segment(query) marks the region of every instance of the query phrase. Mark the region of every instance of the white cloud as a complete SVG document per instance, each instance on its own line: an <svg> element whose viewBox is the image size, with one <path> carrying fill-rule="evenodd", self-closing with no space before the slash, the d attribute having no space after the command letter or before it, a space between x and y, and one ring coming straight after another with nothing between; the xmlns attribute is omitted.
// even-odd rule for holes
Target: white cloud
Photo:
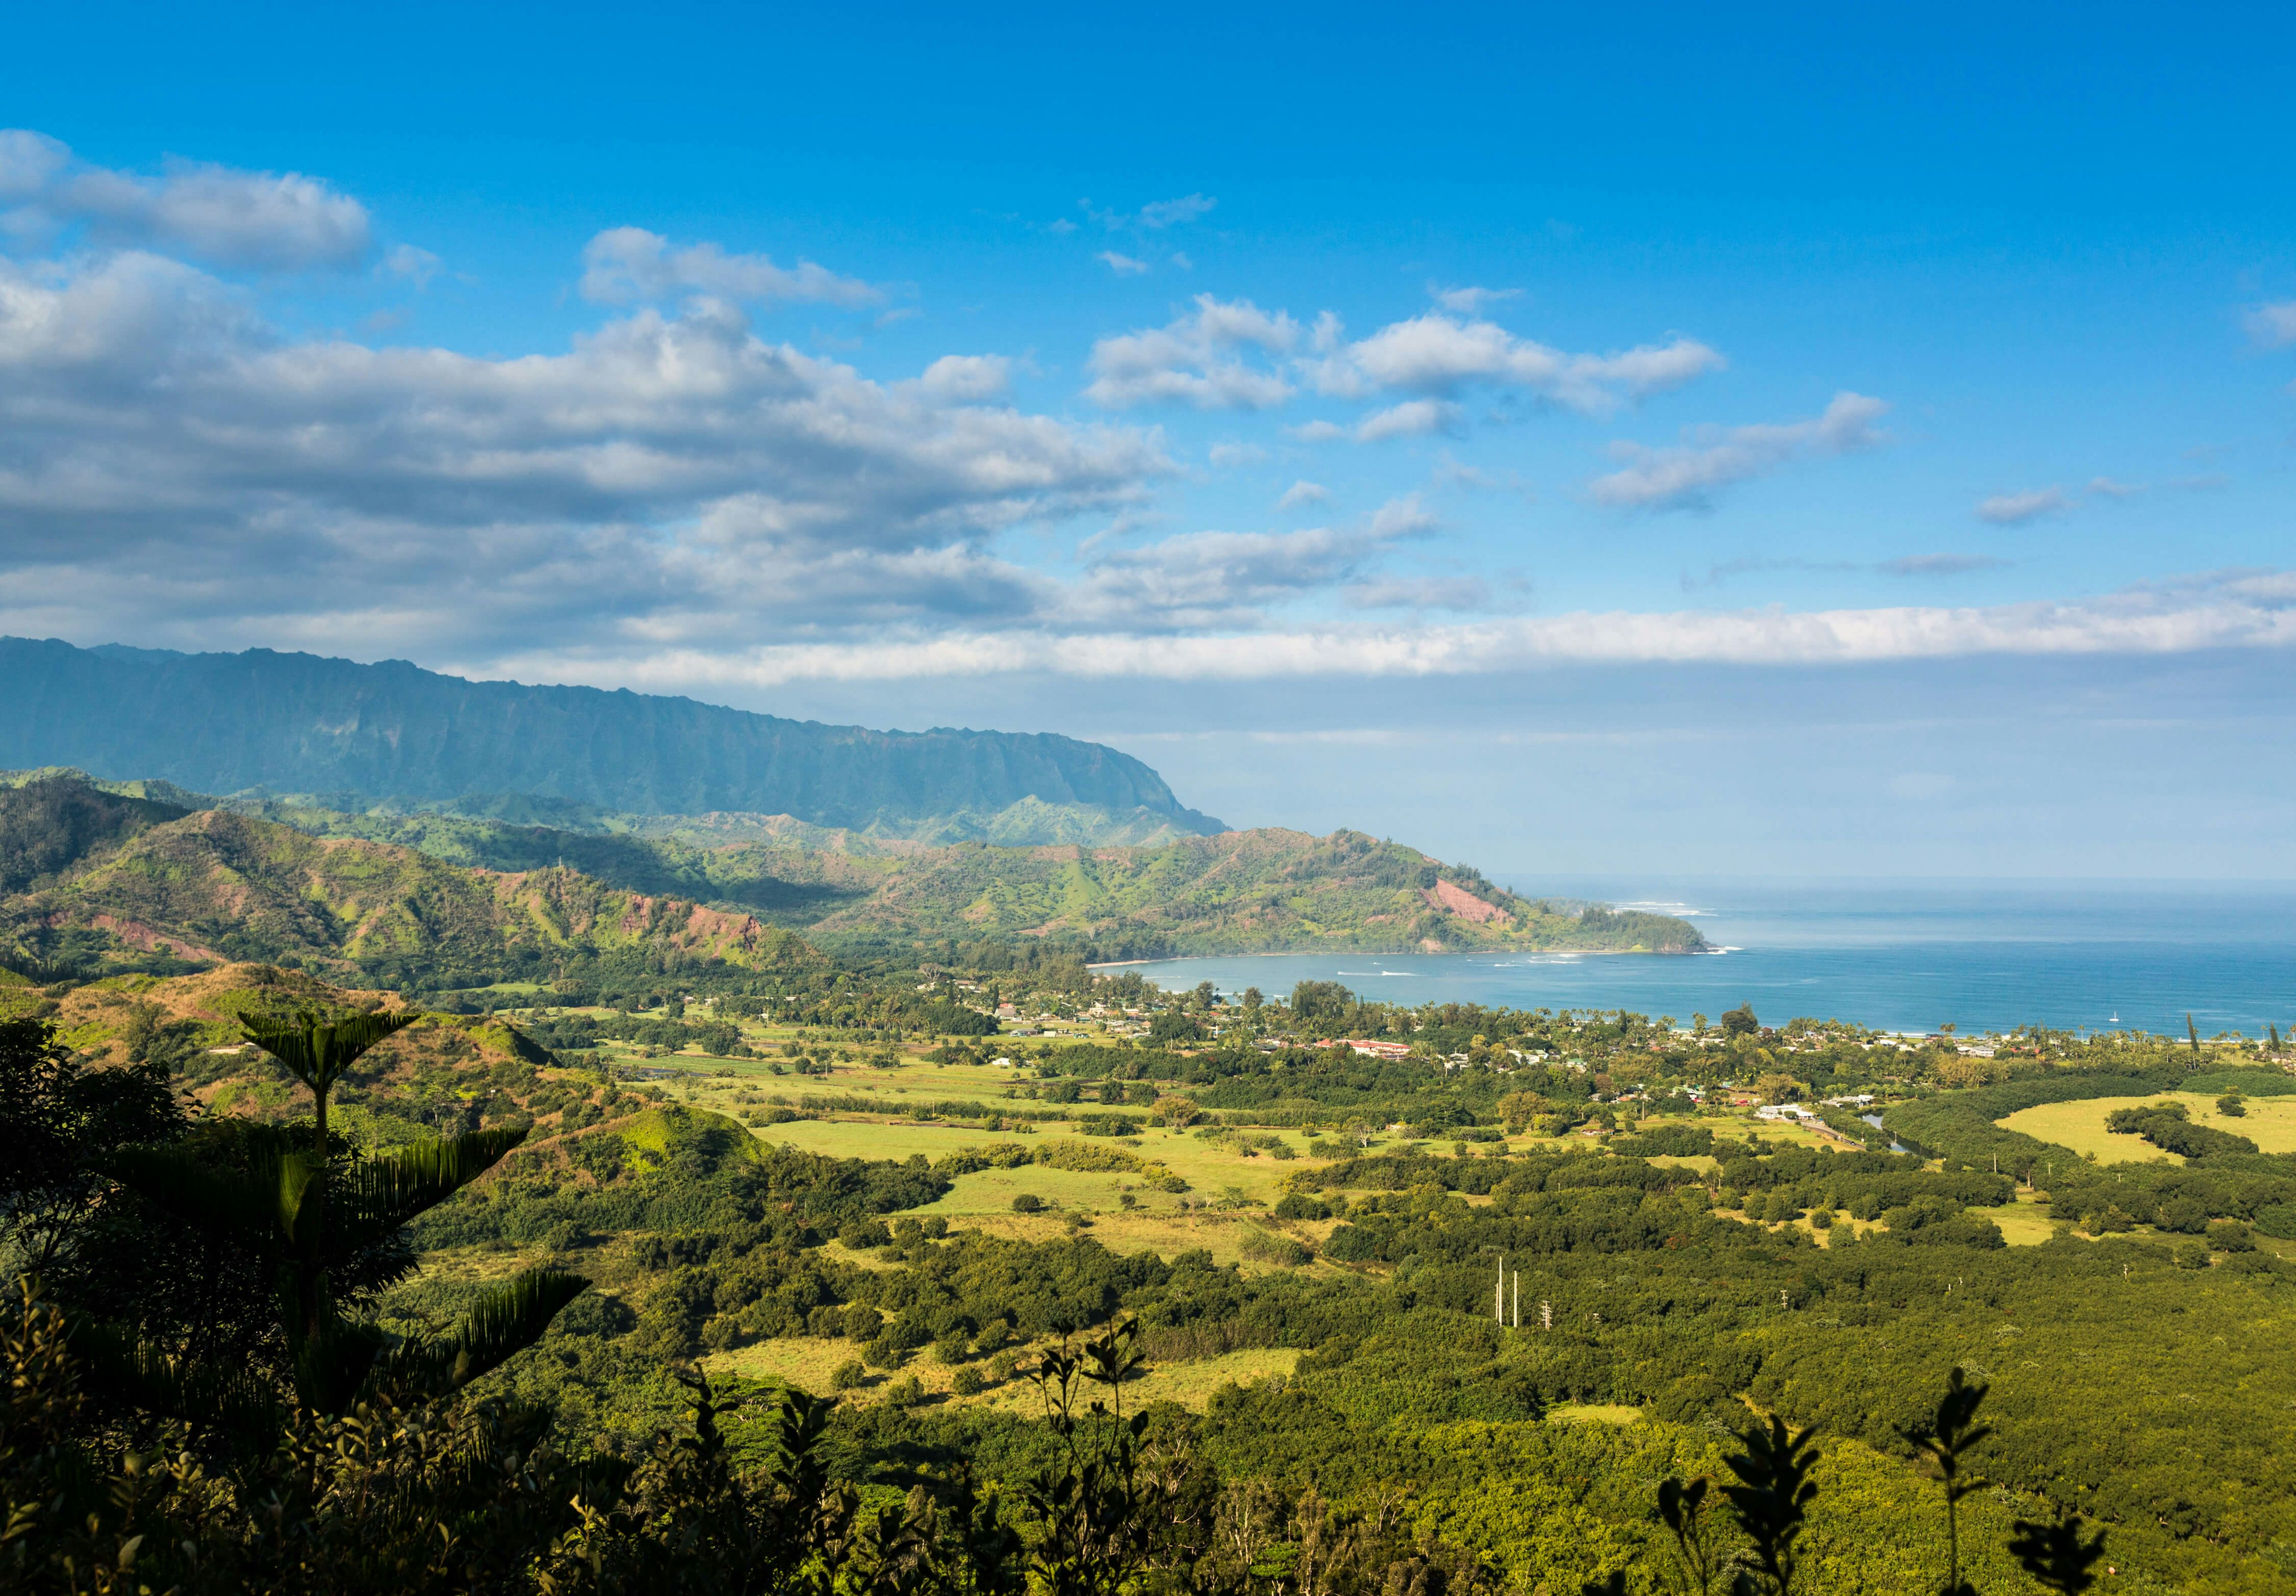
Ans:
<svg viewBox="0 0 2296 1596"><path fill-rule="evenodd" d="M1336 348L1313 368L1317 389L1338 397L1360 397L1380 389L1400 389L1440 397L1475 383L1520 387L1573 409L1596 414L1608 413L1622 403L1680 386L1726 364L1719 353L1695 340L1678 338L1665 345L1642 346L1609 356L1570 354L1513 336L1493 323L1431 314L1395 323L1351 345Z"/></svg>
<svg viewBox="0 0 2296 1596"><path fill-rule="evenodd" d="M1208 452L1208 459L1214 467L1225 469L1263 462L1268 458L1268 450L1258 445L1225 442L1211 446Z"/></svg>
<svg viewBox="0 0 2296 1596"><path fill-rule="evenodd" d="M1398 437L1419 436L1447 429L1456 423L1457 406L1447 401L1423 398L1406 401L1373 414L1358 423L1354 435L1357 441L1370 443Z"/></svg>
<svg viewBox="0 0 2296 1596"><path fill-rule="evenodd" d="M83 227L98 242L170 250L224 266L273 271L350 267L366 258L373 242L370 216L362 203L322 181L296 173L256 172L170 159L155 177L80 162L62 142L26 129L0 130L0 202L9 231L31 236Z"/></svg>
<svg viewBox="0 0 2296 1596"><path fill-rule="evenodd" d="M1283 429L1287 435L1300 442L1316 443L1335 440L1349 436L1347 429L1328 421L1317 420Z"/></svg>
<svg viewBox="0 0 2296 1596"><path fill-rule="evenodd" d="M2118 500L2124 499L2142 494L2146 491L2145 486L2121 483L2104 476L2099 476L2091 479L2087 487L2088 493Z"/></svg>
<svg viewBox="0 0 2296 1596"><path fill-rule="evenodd" d="M1438 519L1425 508L1418 493L1414 492L1386 501L1370 518L1368 527L1372 536L1382 542L1421 536L1432 531L1439 525Z"/></svg>
<svg viewBox="0 0 2296 1596"><path fill-rule="evenodd" d="M0 202L15 204L36 198L72 163L69 146L49 136L28 129L0 129Z"/></svg>
<svg viewBox="0 0 2296 1596"><path fill-rule="evenodd" d="M490 651L538 628L598 643L719 646L769 626L803 637L853 626L1031 621L1054 597L1048 579L1001 560L989 545L1006 528L1135 504L1170 466L1155 435L970 404L1001 391L995 357L953 356L913 382L877 384L840 364L762 340L724 299L703 299L674 317L649 308L611 322L561 354L483 360L441 349L293 340L256 317L242 295L192 266L132 251L65 264L0 262L0 626L182 641Z"/></svg>
<svg viewBox="0 0 2296 1596"><path fill-rule="evenodd" d="M585 247L580 293L593 302L617 304L657 300L681 295L711 295L739 301L821 303L856 307L882 302L883 291L865 282L837 274L811 261L801 261L793 268L783 268L762 254L730 254L712 241L674 249L666 238L641 228L626 226L601 231Z"/></svg>
<svg viewBox="0 0 2296 1596"><path fill-rule="evenodd" d="M1887 438L1872 425L1890 406L1882 400L1845 391L1836 395L1821 415L1803 422L1725 428L1710 426L1686 430L1683 444L1656 448L1624 440L1611 445L1612 456L1624 462L1621 470L1594 479L1587 494L1595 503L1626 508L1657 510L1698 507L1707 503L1715 490L1765 473L1798 458L1833 456L1874 446Z"/></svg>
<svg viewBox="0 0 2296 1596"><path fill-rule="evenodd" d="M1169 258L1171 264L1179 269L1185 271L1193 271L1195 264L1186 253L1180 251L1174 251Z"/></svg>
<svg viewBox="0 0 2296 1596"><path fill-rule="evenodd" d="M2282 348L2296 342L2296 300L2262 304L2253 308L2245 318L2247 328L2252 339L2262 347L2271 348Z"/></svg>
<svg viewBox="0 0 2296 1596"><path fill-rule="evenodd" d="M1430 283L1431 299L1442 309L1464 315L1478 315L1496 304L1521 297L1522 290L1514 288L1496 290L1477 286L1444 288Z"/></svg>
<svg viewBox="0 0 2296 1596"><path fill-rule="evenodd" d="M630 659L611 678L633 686L713 683L763 687L805 680L890 680L914 676L1045 673L1086 679L1124 676L1205 681L1374 676L1444 677L1570 664L1669 663L1755 666L1807 666L1996 656L2163 655L2216 649L2296 649L2296 572L2197 577L2084 603L2031 602L1986 607L1904 607L1796 612L1769 608L1730 611L1584 612L1430 626L1332 626L1188 635L1113 632L961 634L879 643L769 645L728 653L657 652ZM563 680L581 665L545 654L514 661L521 674Z"/></svg>
<svg viewBox="0 0 2296 1596"><path fill-rule="evenodd" d="M1152 202L1143 207L1138 214L1139 224L1147 228L1159 230L1198 219L1216 208L1217 201L1200 193L1192 193L1177 199Z"/></svg>
<svg viewBox="0 0 2296 1596"><path fill-rule="evenodd" d="M1978 519L1997 525L2021 525L2065 509L2068 502L2061 488L2054 487L1998 495L1981 500L1973 510Z"/></svg>
<svg viewBox="0 0 2296 1596"><path fill-rule="evenodd" d="M1111 250L1105 250L1098 253L1095 258L1109 266L1111 271L1119 276L1145 274L1152 269L1147 262Z"/></svg>
<svg viewBox="0 0 2296 1596"><path fill-rule="evenodd" d="M1173 199L1149 202L1132 211L1096 209L1088 199L1078 202L1087 216L1109 231L1160 232L1200 219L1216 208L1218 201L1198 192Z"/></svg>
<svg viewBox="0 0 2296 1596"><path fill-rule="evenodd" d="M1377 552L1384 539L1367 527L1348 529L1320 528L1286 533L1197 532L1175 536L1139 549L1110 552L1093 560L1079 587L1063 597L1063 607L1079 620L1111 618L1179 630L1255 621L1265 606L1287 602L1347 580Z"/></svg>
<svg viewBox="0 0 2296 1596"><path fill-rule="evenodd" d="M390 274L406 278L412 282L418 291L425 289L443 264L436 254L410 244L402 243L394 247L385 254L381 264L384 270Z"/></svg>
<svg viewBox="0 0 2296 1596"><path fill-rule="evenodd" d="M1265 313L1247 300L1223 302L1208 293L1194 297L1195 311L1161 328L1103 338L1095 342L1089 363L1095 379L1085 393L1101 405L1118 408L1154 401L1181 402L1201 409L1265 409L1290 398L1293 389L1272 370L1245 363L1242 352L1255 348L1267 354L1284 354L1297 345L1300 329L1287 315Z"/></svg>
<svg viewBox="0 0 2296 1596"><path fill-rule="evenodd" d="M943 356L931 363L919 379L920 387L932 397L949 403L973 403L1002 397L1010 387L1011 361L1002 356Z"/></svg>
<svg viewBox="0 0 2296 1596"><path fill-rule="evenodd" d="M1266 622L1262 610L1363 578L1374 561L1395 543L1427 535L1439 524L1414 494L1389 501L1350 525L1280 533L1195 532L1177 536L1136 549L1095 548L1087 558L1084 582L1060 593L1058 611L1078 624L1125 623L1171 631Z"/></svg>
<svg viewBox="0 0 2296 1596"><path fill-rule="evenodd" d="M1327 503L1331 497L1330 491L1324 486L1303 479L1298 479L1287 489L1278 501L1278 509L1290 509L1302 504Z"/></svg>
<svg viewBox="0 0 2296 1596"><path fill-rule="evenodd" d="M1334 313L1320 312L1307 340L1311 354L1300 359L1300 326L1285 312L1263 312L1249 301L1221 302L1210 294L1196 296L1197 313L1166 326L1101 339L1095 346L1090 397L1112 407L1158 400L1185 402L1201 408L1267 408L1286 402L1297 390L1287 372L1329 397L1358 399L1397 389L1414 396L1362 419L1355 430L1363 441L1424 433L1455 425L1458 413L1452 397L1473 384L1526 389L1545 398L1590 413L1608 413L1625 403L1678 386L1726 364L1714 349L1687 338L1602 356L1567 353L1515 337L1492 323L1431 314L1390 324L1351 344ZM1292 431L1310 442L1344 435L1336 423L1316 422ZM1239 353L1254 347L1268 357L1265 364L1249 364Z"/></svg>

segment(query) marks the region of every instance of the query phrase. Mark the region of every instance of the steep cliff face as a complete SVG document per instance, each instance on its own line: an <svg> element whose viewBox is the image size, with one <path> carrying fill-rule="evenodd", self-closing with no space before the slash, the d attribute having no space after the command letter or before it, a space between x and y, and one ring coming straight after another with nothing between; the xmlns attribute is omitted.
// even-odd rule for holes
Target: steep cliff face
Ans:
<svg viewBox="0 0 2296 1596"><path fill-rule="evenodd" d="M586 688L466 681L393 660L373 665L266 651L195 655L0 638L0 768L72 765L106 778L155 777L198 790L355 793L375 798L431 802L480 794L519 794L638 814L784 814L816 824L909 833L961 817L984 826L1019 806L1035 805L1134 834L1161 823L1186 833L1216 833L1220 823L1185 808L1151 767L1114 749L1060 736L948 729L896 733L783 719L674 698Z"/></svg>

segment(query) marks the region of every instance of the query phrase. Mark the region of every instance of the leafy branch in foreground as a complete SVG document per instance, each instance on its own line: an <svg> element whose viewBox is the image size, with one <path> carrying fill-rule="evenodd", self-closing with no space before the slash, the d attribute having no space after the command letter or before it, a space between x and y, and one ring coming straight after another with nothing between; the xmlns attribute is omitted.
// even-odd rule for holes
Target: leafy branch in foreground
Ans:
<svg viewBox="0 0 2296 1596"><path fill-rule="evenodd" d="M1975 1423L1975 1416L1990 1389L1987 1385L1968 1383L1961 1366L1952 1368L1932 1418L1924 1428L1900 1432L1906 1440L1923 1454L1943 1488L1948 1527L1948 1571L1945 1590L1948 1596L1974 1596L1961 1577L1958 1510L1962 1500L1986 1483L1965 1470L1964 1461L1971 1451L1994 1433L1989 1426Z"/></svg>
<svg viewBox="0 0 2296 1596"><path fill-rule="evenodd" d="M1735 1521L1751 1544L1734 1580L1733 1592L1788 1596L1800 1564L1800 1543L1808 1504L1818 1495L1818 1486L1810 1477L1818 1460L1814 1430L1793 1431L1782 1418L1774 1415L1741 1434L1742 1451L1723 1460L1739 1483L1723 1487Z"/></svg>
<svg viewBox="0 0 2296 1596"><path fill-rule="evenodd" d="M2100 1529L2093 1538L2084 1539L2082 1517L2074 1513L2048 1525L2020 1519L2013 1523L2015 1533L2007 1548L2028 1574L2046 1588L2066 1596L2081 1596L2095 1583L2092 1567L2103 1557L2106 1533Z"/></svg>

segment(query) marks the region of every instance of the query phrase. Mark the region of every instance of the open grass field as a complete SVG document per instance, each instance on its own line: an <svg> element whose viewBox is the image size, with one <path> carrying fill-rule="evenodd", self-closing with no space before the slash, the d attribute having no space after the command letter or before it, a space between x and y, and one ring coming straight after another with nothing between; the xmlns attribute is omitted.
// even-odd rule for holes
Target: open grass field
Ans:
<svg viewBox="0 0 2296 1596"><path fill-rule="evenodd" d="M1289 1376L1302 1355L1296 1349L1250 1348L1206 1359L1152 1365L1144 1378L1125 1387L1125 1404L1128 1410L1168 1401L1201 1412L1214 1393L1227 1384L1249 1385L1273 1376ZM792 1384L816 1395L831 1394L835 1369L859 1357L859 1347L847 1340L794 1338L769 1341L707 1357L703 1363L710 1372ZM916 1355L897 1371L870 1371L866 1386L844 1394L845 1399L861 1406L882 1400L886 1388L905 1376L914 1375L932 1403L957 1405L981 1405L1037 1412L1042 1401L1035 1386L1019 1376L971 1397L958 1397L952 1392L955 1371L927 1355ZM986 1360L974 1365L988 1377ZM1034 1348L1021 1348L1024 1363Z"/></svg>
<svg viewBox="0 0 2296 1596"><path fill-rule="evenodd" d="M1995 1221L2010 1247L2038 1245L2049 1240L2054 1232L2054 1223L2047 1210L2040 1205L2032 1194L2020 1192L2013 1202L2006 1207L1974 1210Z"/></svg>
<svg viewBox="0 0 2296 1596"><path fill-rule="evenodd" d="M1620 1404L1557 1404L1546 1409L1547 1419L1562 1423L1595 1423L1621 1426L1638 1422L1643 1416L1640 1408Z"/></svg>
<svg viewBox="0 0 2296 1596"><path fill-rule="evenodd" d="M2105 1131L2105 1118L2115 1110L2171 1099L2185 1104L2194 1123L2247 1137L2267 1154L2296 1151L2296 1097L2247 1099L2247 1114L2235 1119L2217 1113L2214 1095L2177 1092L2145 1097L2111 1098L2049 1104L2019 1111L1998 1122L2003 1126L2072 1149L2102 1163L2183 1162L2181 1158L2132 1136Z"/></svg>
<svg viewBox="0 0 2296 1596"><path fill-rule="evenodd" d="M1083 1232L1119 1255L1151 1250L1168 1259L1183 1252L1200 1249L1209 1252L1217 1265L1236 1265L1246 1275L1296 1267L1313 1274L1333 1275L1345 1273L1341 1266L1320 1260L1299 1266L1273 1264L1246 1255L1246 1240L1256 1232L1273 1232L1318 1246L1337 1222L1275 1223L1264 1218L1234 1214L1152 1207L1144 1200L1139 1209L1101 1211ZM1015 1240L1045 1240L1070 1233L1070 1225L1062 1215L989 1212L965 1214L947 1210L939 1204L915 1211L921 1214L947 1213L953 1226Z"/></svg>

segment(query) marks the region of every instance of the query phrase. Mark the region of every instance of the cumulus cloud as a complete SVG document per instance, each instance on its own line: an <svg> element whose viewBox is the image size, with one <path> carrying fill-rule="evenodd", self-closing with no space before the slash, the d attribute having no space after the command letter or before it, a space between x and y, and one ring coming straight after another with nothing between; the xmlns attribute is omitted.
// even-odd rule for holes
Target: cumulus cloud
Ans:
<svg viewBox="0 0 2296 1596"><path fill-rule="evenodd" d="M1288 509L1303 504L1326 503L1332 498L1329 489L1321 485L1303 479L1298 479L1287 489L1278 501L1278 508Z"/></svg>
<svg viewBox="0 0 2296 1596"><path fill-rule="evenodd" d="M2069 501L2060 487L2051 487L1992 495L1978 503L1973 512L1978 519L1995 525L2010 526L2021 525L2064 510Z"/></svg>
<svg viewBox="0 0 2296 1596"><path fill-rule="evenodd" d="M1146 274L1152 268L1147 262L1111 250L1098 252L1095 258L1110 267L1111 272L1119 276Z"/></svg>
<svg viewBox="0 0 2296 1596"><path fill-rule="evenodd" d="M1187 403L1201 408L1267 408L1285 403L1302 383L1330 397L1363 400L1394 392L1411 395L1357 422L1354 433L1365 442L1446 429L1457 422L1456 395L1474 386L1527 390L1544 399L1587 413L1607 414L1629 402L1677 387L1725 364L1719 353L1685 337L1605 355L1567 353L1512 334L1491 323L1436 313L1394 323L1351 343L1334 313L1320 312L1306 336L1307 353L1297 354L1302 329L1286 312L1263 312L1249 301L1222 302L1208 294L1196 297L1197 311L1164 327L1101 339L1095 346L1088 397L1112 407L1160 400ZM1310 441L1345 435L1337 422L1315 422L1293 431ZM1439 291L1488 298L1494 290ZM1257 364L1242 357L1247 348L1259 353Z"/></svg>
<svg viewBox="0 0 2296 1596"><path fill-rule="evenodd" d="M61 263L0 261L0 625L44 632L86 630L93 616L141 637L164 624L180 639L488 650L535 627L661 646L741 636L764 624L804 634L865 622L1030 620L1054 600L1046 578L997 557L992 543L1005 528L1135 503L1171 466L1153 433L1079 425L975 402L1001 393L1004 363L988 356L949 356L911 382L879 384L840 364L761 340L724 299L702 299L676 315L642 308L554 353L503 359L283 337L226 284L183 263L131 251Z"/></svg>
<svg viewBox="0 0 2296 1596"><path fill-rule="evenodd" d="M170 159L157 176L133 173L81 161L62 143L29 129L0 130L0 220L20 236L64 233L78 227L100 244L158 249L226 267L273 271L351 267L366 258L373 243L371 219L364 204L320 180L295 173L258 172Z"/></svg>
<svg viewBox="0 0 2296 1596"><path fill-rule="evenodd" d="M1061 598L1062 610L1083 621L1120 620L1176 631L1264 621L1264 610L1364 577L1378 557L1397 543L1424 536L1438 525L1414 494L1394 499L1351 524L1283 533L1208 531L1183 534L1133 549L1096 548L1087 560L1084 581Z"/></svg>
<svg viewBox="0 0 2296 1596"><path fill-rule="evenodd" d="M1186 630L1256 619L1259 611L1334 585L1353 575L1377 552L1382 540L1367 528L1344 529L1320 528L1288 533L1197 532L1178 536L1137 549L1109 552L1092 561L1081 586L1064 602L1083 618L1123 618L1136 626L1149 622L1165 629Z"/></svg>
<svg viewBox="0 0 2296 1596"><path fill-rule="evenodd" d="M1004 397L1010 386L1011 362L1002 356L943 356L931 364L918 381L922 389L932 397L949 403L974 403Z"/></svg>
<svg viewBox="0 0 2296 1596"><path fill-rule="evenodd" d="M1317 420L1285 428L1286 435L1300 442L1314 443L1331 441L1345 438L1349 435L1347 429L1329 421Z"/></svg>
<svg viewBox="0 0 2296 1596"><path fill-rule="evenodd" d="M883 291L867 283L840 275L811 261L801 261L793 268L783 268L765 255L729 253L712 241L676 248L664 237L636 226L624 226L599 232L585 248L580 291L584 298L596 303L618 305L689 295L710 295L738 301L824 303L855 308L882 302Z"/></svg>
<svg viewBox="0 0 2296 1596"><path fill-rule="evenodd" d="M2253 308L2245 318L2245 324L2252 339L2262 348L2277 348L2296 343L2296 300L2262 304Z"/></svg>
<svg viewBox="0 0 2296 1596"><path fill-rule="evenodd" d="M1726 364L1719 353L1697 340L1677 338L1663 345L1644 345L1611 355L1571 354L1514 336L1490 322L1431 314L1389 324L1362 340L1333 348L1313 369L1317 390L1338 397L1361 397L1379 389L1400 389L1440 397L1477 384L1520 387L1571 409L1596 414L1610 413L1626 401L1677 388Z"/></svg>
<svg viewBox="0 0 2296 1596"><path fill-rule="evenodd" d="M1887 439L1873 424L1890 408L1882 400L1846 391L1837 394L1819 416L1796 422L1689 429L1680 445L1655 448L1628 441L1613 443L1611 454L1623 463L1620 471L1597 478L1588 487L1588 495L1598 503L1629 509L1662 510L1703 507L1719 488L1767 473L1797 459L1832 456L1873 447Z"/></svg>
<svg viewBox="0 0 2296 1596"><path fill-rule="evenodd" d="M1225 469L1263 462L1268 458L1268 450L1258 445L1232 442L1224 442L1211 446L1208 452L1208 459L1214 467Z"/></svg>
<svg viewBox="0 0 2296 1596"><path fill-rule="evenodd" d="M1370 443L1398 437L1419 436L1445 430L1456 424L1458 406L1447 401L1423 398L1406 401L1370 415L1358 423L1354 435L1357 441Z"/></svg>
<svg viewBox="0 0 2296 1596"><path fill-rule="evenodd" d="M1245 351L1280 356L1297 346L1299 325L1285 314L1263 312L1249 300L1221 301L1210 293L1195 296L1195 310L1161 328L1103 338L1095 342L1089 362L1094 379L1086 395L1103 406L1120 408L1153 401L1180 402L1202 409L1264 409L1284 403L1294 389L1275 371L1246 362Z"/></svg>
<svg viewBox="0 0 2296 1596"><path fill-rule="evenodd" d="M1382 543L1424 535L1436 529L1439 524L1438 518L1425 507L1419 494L1414 492L1388 500L1369 518L1368 529L1374 538Z"/></svg>

